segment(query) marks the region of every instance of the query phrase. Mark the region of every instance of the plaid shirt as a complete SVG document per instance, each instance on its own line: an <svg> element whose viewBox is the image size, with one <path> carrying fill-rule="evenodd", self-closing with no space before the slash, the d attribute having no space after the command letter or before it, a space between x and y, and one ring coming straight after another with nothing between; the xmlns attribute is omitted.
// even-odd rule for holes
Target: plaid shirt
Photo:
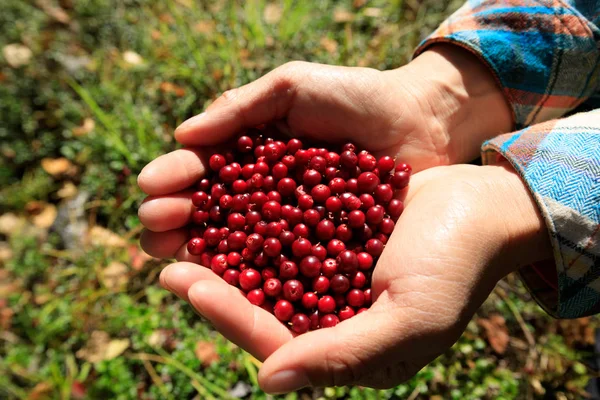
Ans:
<svg viewBox="0 0 600 400"><path fill-rule="evenodd" d="M509 160L531 191L546 222L554 252L554 260L521 269L521 276L540 305L552 315L562 318L575 318L600 312L600 0L470 0L420 45L417 54L436 42L453 43L471 51L487 64L497 80L511 106L518 131L501 135L483 144L482 157L484 163L493 164L503 157ZM569 113L573 116L559 119Z"/></svg>

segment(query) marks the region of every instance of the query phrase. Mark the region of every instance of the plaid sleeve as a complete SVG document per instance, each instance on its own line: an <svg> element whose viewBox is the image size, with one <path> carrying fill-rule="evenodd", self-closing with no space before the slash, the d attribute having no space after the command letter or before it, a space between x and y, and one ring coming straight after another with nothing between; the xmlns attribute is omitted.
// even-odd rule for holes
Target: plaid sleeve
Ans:
<svg viewBox="0 0 600 400"><path fill-rule="evenodd" d="M594 111L576 114L568 118L550 121L529 127L517 132L501 135L483 144L482 156L484 164L493 164L504 158L509 160L531 191L547 224L554 253L554 261L524 268L519 272L536 300L552 315L562 318L575 318L600 312L600 109Z"/></svg>
<svg viewBox="0 0 600 400"><path fill-rule="evenodd" d="M435 43L443 42L456 44L472 52L488 65L493 72L512 108L516 127L520 128L562 116L582 103L593 94L600 84L600 1L586 0L470 0L449 18L428 38L417 49L416 56Z"/></svg>

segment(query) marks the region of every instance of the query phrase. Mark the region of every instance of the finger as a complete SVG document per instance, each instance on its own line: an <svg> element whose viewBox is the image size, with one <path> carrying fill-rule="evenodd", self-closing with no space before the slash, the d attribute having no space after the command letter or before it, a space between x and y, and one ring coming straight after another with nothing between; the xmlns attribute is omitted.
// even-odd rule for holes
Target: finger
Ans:
<svg viewBox="0 0 600 400"><path fill-rule="evenodd" d="M155 232L162 232L179 228L188 224L193 210L193 205L191 201L191 192L180 192L166 196L151 196L146 198L138 210L138 215L141 222L148 229Z"/></svg>
<svg viewBox="0 0 600 400"><path fill-rule="evenodd" d="M296 88L294 74L286 73L290 66L274 70L256 81L241 87L227 91L212 104L206 111L187 120L178 127L175 132L175 137L178 142L190 146L203 146L221 143L244 128L250 128L265 123L284 118L291 106L295 93Z"/></svg>
<svg viewBox="0 0 600 400"><path fill-rule="evenodd" d="M189 233L187 229L180 228L164 232L155 232L145 229L142 233L140 239L140 243L143 250L154 257L161 258L173 258L181 247L187 244L187 240L189 239Z"/></svg>
<svg viewBox="0 0 600 400"><path fill-rule="evenodd" d="M297 390L306 386L338 386L357 383L374 369L385 367L394 356L393 351L401 332L401 320L395 311L386 305L387 301L383 299L375 303L369 310L339 324L332 328L322 329L298 336L291 342L284 345L266 360L259 373L259 382L262 389L269 393L283 393Z"/></svg>
<svg viewBox="0 0 600 400"><path fill-rule="evenodd" d="M260 360L263 360L293 338L289 329L276 319L274 315L259 307L252 305L242 294L239 290L223 281L201 280L193 284L188 291L188 295L190 302L198 312L210 321L218 331L230 340L250 353Z"/></svg>
<svg viewBox="0 0 600 400"><path fill-rule="evenodd" d="M207 165L205 154L208 150L188 149L179 149L158 157L143 168L138 177L138 184L142 191L149 195L163 195L180 191L192 185L202 177L206 170L205 165Z"/></svg>
<svg viewBox="0 0 600 400"><path fill-rule="evenodd" d="M161 272L159 280L161 285L162 286L180 298L189 302L188 292L191 286L200 280L225 282L211 270L200 265L188 262L178 262L169 265Z"/></svg>

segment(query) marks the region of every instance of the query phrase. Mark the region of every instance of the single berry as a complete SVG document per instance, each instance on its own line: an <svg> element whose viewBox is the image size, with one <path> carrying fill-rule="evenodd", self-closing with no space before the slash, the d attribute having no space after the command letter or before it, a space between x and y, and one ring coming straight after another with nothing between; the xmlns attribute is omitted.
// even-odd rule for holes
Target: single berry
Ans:
<svg viewBox="0 0 600 400"><path fill-rule="evenodd" d="M271 297L275 297L279 296L282 290L282 284L280 280L276 278L270 278L266 280L263 286L263 290L266 295Z"/></svg>
<svg viewBox="0 0 600 400"><path fill-rule="evenodd" d="M334 312L336 308L336 304L335 301L332 296L327 295L322 297L318 300L318 308L319 312L325 314Z"/></svg>
<svg viewBox="0 0 600 400"><path fill-rule="evenodd" d="M300 272L305 276L309 278L313 278L319 275L321 267L321 263L317 257L310 255L303 258L300 263L299 268Z"/></svg>
<svg viewBox="0 0 600 400"><path fill-rule="evenodd" d="M335 274L330 280L330 289L333 293L340 294L346 293L350 288L350 280L345 276L341 274Z"/></svg>
<svg viewBox="0 0 600 400"><path fill-rule="evenodd" d="M238 286L239 282L239 279L240 271L239 271L235 269L227 269L223 274L222 278L230 285L234 286Z"/></svg>
<svg viewBox="0 0 600 400"><path fill-rule="evenodd" d="M282 247L281 243L278 239L273 237L270 237L264 240L263 250L266 255L270 257L275 257L281 254Z"/></svg>
<svg viewBox="0 0 600 400"><path fill-rule="evenodd" d="M283 297L287 300L293 302L297 301L301 299L304 293L304 288L301 282L297 280L293 279L286 281L283 285L283 291L282 289Z"/></svg>
<svg viewBox="0 0 600 400"><path fill-rule="evenodd" d="M358 289L351 289L347 294L346 296L346 300L349 305L353 307L361 307L363 306L365 301L365 297L363 291Z"/></svg>
<svg viewBox="0 0 600 400"><path fill-rule="evenodd" d="M330 258L329 259L325 259L322 263L321 268L321 273L328 278L332 278L338 271L338 267L336 259Z"/></svg>
<svg viewBox="0 0 600 400"><path fill-rule="evenodd" d="M196 237L190 240L187 245L187 251L192 255L198 255L202 254L205 250L207 246L207 245L206 241L202 238Z"/></svg>
<svg viewBox="0 0 600 400"><path fill-rule="evenodd" d="M354 316L355 314L354 310L350 307L348 306L346 306L344 307L338 311L338 316L341 322L348 319Z"/></svg>
<svg viewBox="0 0 600 400"><path fill-rule="evenodd" d="M281 321L285 322L289 321L292 317L294 313L294 307L289 301L285 300L279 300L274 307L274 316Z"/></svg>
<svg viewBox="0 0 600 400"><path fill-rule="evenodd" d="M304 333L308 331L311 323L309 317L308 317L304 314L300 313L297 313L292 317L291 322L291 329L296 333L300 334Z"/></svg>
<svg viewBox="0 0 600 400"><path fill-rule="evenodd" d="M265 293L260 289L255 289L248 292L247 297L251 304L258 306L260 306L264 303L265 299Z"/></svg>
<svg viewBox="0 0 600 400"><path fill-rule="evenodd" d="M312 309L317 307L318 303L318 296L313 292L305 292L303 296L301 302L303 307L307 309Z"/></svg>
<svg viewBox="0 0 600 400"><path fill-rule="evenodd" d="M365 247L365 251L374 257L376 257L380 256L383 251L384 247L383 243L380 240L376 239L371 239L366 242Z"/></svg>
<svg viewBox="0 0 600 400"><path fill-rule="evenodd" d="M358 267L358 259L356 255L353 251L349 250L344 250L337 256L337 260L339 267L340 272L347 274L351 274L357 271Z"/></svg>
<svg viewBox="0 0 600 400"><path fill-rule="evenodd" d="M313 290L319 294L324 294L328 291L330 286L330 282L328 278L324 276L319 276L315 278L314 278L312 282L312 286Z"/></svg>
<svg viewBox="0 0 600 400"><path fill-rule="evenodd" d="M288 260L281 263L279 269L279 276L283 279L290 279L295 278L298 274L298 268L296 263Z"/></svg>
<svg viewBox="0 0 600 400"><path fill-rule="evenodd" d="M241 272L239 279L241 288L246 291L248 291L259 288L261 285L262 278L259 272L254 269L250 268Z"/></svg>

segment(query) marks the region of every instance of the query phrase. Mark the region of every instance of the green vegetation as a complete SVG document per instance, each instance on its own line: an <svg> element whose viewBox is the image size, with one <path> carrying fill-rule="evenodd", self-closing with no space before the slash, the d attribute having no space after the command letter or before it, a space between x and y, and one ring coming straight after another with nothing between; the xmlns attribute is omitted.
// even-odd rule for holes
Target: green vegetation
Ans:
<svg viewBox="0 0 600 400"><path fill-rule="evenodd" d="M288 60L299 60L383 69L397 67L408 61L415 46L451 12L460 5L460 1L415 0L371 1L266 1L122 0L4 0L0 6L0 277L0 398L63 399L181 399L268 398L255 383L259 362L220 336L185 304L158 287L157 276L165 262L150 259L135 245L140 228L135 211L144 197L136 185L136 176L144 165L157 156L175 148L171 133L181 121L199 112L224 90L247 83ZM333 388L289 394L285 399L346 398L354 399L421 398L455 399L580 398L586 382L594 374L586 362L597 320L554 321L538 308L514 276L495 291L453 349L420 372L414 379L393 389L381 391L359 388Z"/></svg>

